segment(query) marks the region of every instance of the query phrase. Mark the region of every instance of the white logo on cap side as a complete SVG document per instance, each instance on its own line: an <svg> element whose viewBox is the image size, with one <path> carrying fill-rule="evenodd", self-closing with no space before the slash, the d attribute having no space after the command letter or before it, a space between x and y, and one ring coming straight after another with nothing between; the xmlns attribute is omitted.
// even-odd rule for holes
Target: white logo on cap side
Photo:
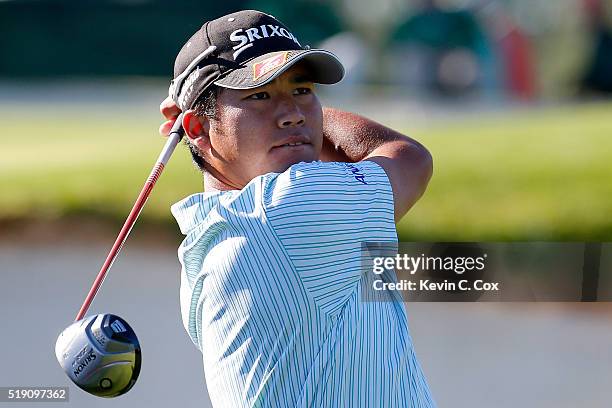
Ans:
<svg viewBox="0 0 612 408"><path fill-rule="evenodd" d="M183 111L185 107L181 104L185 102L185 95L181 96L184 82L187 76L191 74L193 69L203 60L209 56L216 50L216 46L211 45L204 51L195 58L185 69L181 74L171 81L169 88L169 95L179 106ZM197 73L195 78L191 78L188 85L192 85L195 80L199 76L199 72L196 70Z"/></svg>
<svg viewBox="0 0 612 408"><path fill-rule="evenodd" d="M200 70L197 69L188 76L184 82L183 87L180 94L177 99L178 99L178 104L181 109L185 109L187 106L186 104L188 99L190 98L192 93L194 89L194 85L200 76Z"/></svg>
<svg viewBox="0 0 612 408"><path fill-rule="evenodd" d="M295 42L299 46L301 47L301 45L295 36L285 28L279 26L269 25L263 25L246 29L240 29L233 31L230 35L230 41L239 43L231 48L236 51L233 54L234 60L246 49L252 46L255 41L275 36L288 38Z"/></svg>

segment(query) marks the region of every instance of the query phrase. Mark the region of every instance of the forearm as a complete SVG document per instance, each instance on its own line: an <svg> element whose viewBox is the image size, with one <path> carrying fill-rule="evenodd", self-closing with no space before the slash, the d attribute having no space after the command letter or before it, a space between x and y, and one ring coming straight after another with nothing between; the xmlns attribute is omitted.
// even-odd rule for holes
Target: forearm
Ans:
<svg viewBox="0 0 612 408"><path fill-rule="evenodd" d="M385 144L398 141L407 142L423 148L418 142L380 124L356 114L326 107L323 110L323 134L324 138L321 156L321 160L328 161L358 162L370 155L375 149Z"/></svg>

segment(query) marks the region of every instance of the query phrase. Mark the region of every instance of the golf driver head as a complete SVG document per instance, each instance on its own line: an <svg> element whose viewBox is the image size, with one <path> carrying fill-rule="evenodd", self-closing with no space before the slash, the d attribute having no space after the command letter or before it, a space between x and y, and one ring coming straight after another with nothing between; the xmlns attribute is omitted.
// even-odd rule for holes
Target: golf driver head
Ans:
<svg viewBox="0 0 612 408"><path fill-rule="evenodd" d="M141 366L141 349L135 333L125 320L113 314L100 314L86 317L74 323L63 331L58 338L55 350L58 361L71 380L82 389L91 394L101 397L115 397L123 394L130 390L137 380Z"/></svg>

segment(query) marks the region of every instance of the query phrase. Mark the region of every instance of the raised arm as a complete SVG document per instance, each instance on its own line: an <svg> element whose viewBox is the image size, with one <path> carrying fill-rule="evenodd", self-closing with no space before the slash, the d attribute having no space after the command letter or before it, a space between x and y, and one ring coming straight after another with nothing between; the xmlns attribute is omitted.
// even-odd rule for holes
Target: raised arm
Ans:
<svg viewBox="0 0 612 408"><path fill-rule="evenodd" d="M398 222L417 201L422 196L431 177L433 169L431 155L425 147L416 141L395 131L373 121L355 114L331 108L324 108L323 130L324 136L323 150L321 154L321 160L328 161L335 161L356 162L364 160L374 161L384 169L390 181L393 190L395 209L395 221Z"/></svg>

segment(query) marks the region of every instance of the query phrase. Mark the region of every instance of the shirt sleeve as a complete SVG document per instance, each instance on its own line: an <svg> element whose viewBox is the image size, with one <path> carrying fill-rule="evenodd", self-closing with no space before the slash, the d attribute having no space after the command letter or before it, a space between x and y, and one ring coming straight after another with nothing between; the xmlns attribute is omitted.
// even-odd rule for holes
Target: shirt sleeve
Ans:
<svg viewBox="0 0 612 408"><path fill-rule="evenodd" d="M266 217L293 263L305 286L321 306L327 308L339 307L345 298L354 291L361 276L361 245L366 242L397 242L394 218L394 205L392 189L385 171L374 161L364 161L356 163L326 162L298 163L283 173L268 175L262 179L263 205Z"/></svg>

